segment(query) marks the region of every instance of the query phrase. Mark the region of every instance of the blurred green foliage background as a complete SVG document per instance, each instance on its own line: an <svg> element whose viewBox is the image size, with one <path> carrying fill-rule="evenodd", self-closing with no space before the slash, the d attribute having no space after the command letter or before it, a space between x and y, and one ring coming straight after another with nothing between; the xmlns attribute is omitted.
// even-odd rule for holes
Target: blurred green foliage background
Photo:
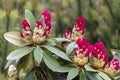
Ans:
<svg viewBox="0 0 120 80"><path fill-rule="evenodd" d="M58 37L62 36L65 29L69 29L72 30L74 24L76 19L80 16L84 16L85 17L86 27L86 35L85 35L90 43L94 44L97 41L102 41L104 42L108 52L110 54L110 49L119 49L120 47L120 0L0 0L0 74L5 72L5 70L3 69L6 63L6 57L10 51L11 52L13 49L17 48L11 44L8 44L3 37L3 34L8 31L15 30L20 30L21 28L21 22L24 18L24 11L27 9L31 10L35 17L37 19L41 13L44 9L48 9L51 13L52 15L52 19L53 31L55 31L54 35L57 37ZM111 58L111 55L109 55L110 56Z"/></svg>

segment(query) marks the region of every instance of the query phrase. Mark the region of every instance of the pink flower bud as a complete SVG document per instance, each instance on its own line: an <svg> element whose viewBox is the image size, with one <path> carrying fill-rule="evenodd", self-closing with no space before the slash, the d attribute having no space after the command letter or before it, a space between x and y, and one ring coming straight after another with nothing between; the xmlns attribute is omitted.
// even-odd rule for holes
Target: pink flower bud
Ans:
<svg viewBox="0 0 120 80"><path fill-rule="evenodd" d="M48 10L44 10L46 11L43 11L42 15L44 15L45 22L48 21L52 20L51 19L51 15Z"/></svg>
<svg viewBox="0 0 120 80"><path fill-rule="evenodd" d="M64 38L71 39L71 35L72 33L67 29L66 29L63 35Z"/></svg>
<svg viewBox="0 0 120 80"><path fill-rule="evenodd" d="M96 42L94 45L94 49L93 49L91 61L91 65L96 68L102 68L107 64L108 60L108 56L106 52L106 48L105 50L103 42Z"/></svg>
<svg viewBox="0 0 120 80"><path fill-rule="evenodd" d="M37 20L36 25L36 27L41 28L42 26L42 24L40 20Z"/></svg>
<svg viewBox="0 0 120 80"><path fill-rule="evenodd" d="M113 59L108 63L109 67L111 67L115 69L116 70L120 69L119 68L119 63L118 59L115 58Z"/></svg>
<svg viewBox="0 0 120 80"><path fill-rule="evenodd" d="M24 31L20 33L20 36L25 39L30 40L32 35L32 32L30 31Z"/></svg>
<svg viewBox="0 0 120 80"><path fill-rule="evenodd" d="M49 30L44 30L43 36L47 36L50 32Z"/></svg>
<svg viewBox="0 0 120 80"><path fill-rule="evenodd" d="M44 10L41 16L40 15L40 19L42 15L43 17L44 15L44 19L45 25L41 24L43 25L44 33L43 31L43 36L47 36L50 32L51 28L51 14L47 11L49 10L45 10L45 12Z"/></svg>
<svg viewBox="0 0 120 80"><path fill-rule="evenodd" d="M73 29L74 31L79 32L81 31L83 36L84 32L84 28L85 24L84 17L80 17L78 18L77 19Z"/></svg>
<svg viewBox="0 0 120 80"><path fill-rule="evenodd" d="M87 42L86 38L80 39L79 37L77 40L77 46L74 51L74 61L77 65L82 66L83 66L88 62L88 58L93 49L93 46L88 43Z"/></svg>
<svg viewBox="0 0 120 80"><path fill-rule="evenodd" d="M84 17L81 17L77 18L77 19L72 31L72 40L77 40L77 38L83 38L84 36L84 30L85 24Z"/></svg>
<svg viewBox="0 0 120 80"><path fill-rule="evenodd" d="M115 58L113 59L107 64L106 65L104 69L104 71L108 74L112 76L118 71L119 67L119 63L118 59Z"/></svg>
<svg viewBox="0 0 120 80"><path fill-rule="evenodd" d="M30 42L32 40L30 40L32 36L32 32L28 23L27 20L23 20L22 23L23 32L20 33L20 35L23 41L26 42Z"/></svg>
<svg viewBox="0 0 120 80"><path fill-rule="evenodd" d="M22 28L25 30L29 30L30 29L30 25L28 24L27 20L23 20L22 23Z"/></svg>
<svg viewBox="0 0 120 80"><path fill-rule="evenodd" d="M74 55L77 55L82 54L86 56L84 57L88 57L91 52L92 52L93 48L93 46L88 43L87 42L86 38L80 39L79 37L77 40L77 47L75 48Z"/></svg>

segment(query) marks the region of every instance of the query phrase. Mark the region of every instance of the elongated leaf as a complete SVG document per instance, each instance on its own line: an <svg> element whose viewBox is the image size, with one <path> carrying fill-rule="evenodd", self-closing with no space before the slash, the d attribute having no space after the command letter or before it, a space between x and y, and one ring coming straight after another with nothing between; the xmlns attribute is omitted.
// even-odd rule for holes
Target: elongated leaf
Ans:
<svg viewBox="0 0 120 80"><path fill-rule="evenodd" d="M98 71L94 69L89 65L87 64L84 66L87 71L94 72L98 72Z"/></svg>
<svg viewBox="0 0 120 80"><path fill-rule="evenodd" d="M5 66L5 70L6 69L15 61L13 60L9 60Z"/></svg>
<svg viewBox="0 0 120 80"><path fill-rule="evenodd" d="M30 53L33 49L33 47L24 47L20 48L12 52L7 56L7 60L14 60L22 57Z"/></svg>
<svg viewBox="0 0 120 80"><path fill-rule="evenodd" d="M35 74L31 73L27 73L24 78L24 80L37 80L37 76Z"/></svg>
<svg viewBox="0 0 120 80"><path fill-rule="evenodd" d="M34 66L33 57L32 53L29 54L24 56L17 61L17 69L18 73L22 68L25 72L30 72Z"/></svg>
<svg viewBox="0 0 120 80"><path fill-rule="evenodd" d="M25 17L28 22L32 28L35 26L35 19L31 12L29 10L25 10Z"/></svg>
<svg viewBox="0 0 120 80"><path fill-rule="evenodd" d="M93 74L90 72L91 73L87 72L86 73L87 75L90 80L97 80L95 76L94 77L94 72Z"/></svg>
<svg viewBox="0 0 120 80"><path fill-rule="evenodd" d="M120 80L120 76L117 76L113 78L116 80Z"/></svg>
<svg viewBox="0 0 120 80"><path fill-rule="evenodd" d="M40 64L40 62L41 62L43 57L43 53L40 47L38 46L37 46L34 51L34 57L38 64Z"/></svg>
<svg viewBox="0 0 120 80"><path fill-rule="evenodd" d="M44 21L44 16L42 15L40 19L40 21L43 23L41 24L45 24Z"/></svg>
<svg viewBox="0 0 120 80"><path fill-rule="evenodd" d="M14 31L10 31L12 32L8 32L4 34L4 38L11 43L17 46L22 46L24 44L22 40L21 41L20 32Z"/></svg>
<svg viewBox="0 0 120 80"><path fill-rule="evenodd" d="M79 71L79 68L74 68L70 70L67 77L67 80L71 80L75 78L79 73L80 69Z"/></svg>
<svg viewBox="0 0 120 80"><path fill-rule="evenodd" d="M55 46L56 44L54 41L50 40L46 40L44 44L41 46Z"/></svg>
<svg viewBox="0 0 120 80"><path fill-rule="evenodd" d="M116 57L119 61L120 62L120 50L115 49L111 49L111 50L112 53L115 59ZM120 63L118 64L120 65Z"/></svg>
<svg viewBox="0 0 120 80"><path fill-rule="evenodd" d="M58 56L66 60L71 61L69 58L65 53L54 47L48 46L44 46L45 48Z"/></svg>
<svg viewBox="0 0 120 80"><path fill-rule="evenodd" d="M55 42L71 42L71 40L64 38L53 38L57 41Z"/></svg>
<svg viewBox="0 0 120 80"><path fill-rule="evenodd" d="M84 74L81 70L80 72L80 76L79 80L84 80Z"/></svg>
<svg viewBox="0 0 120 80"><path fill-rule="evenodd" d="M74 49L76 45L76 42L73 42L71 43L67 46L66 51L67 54L71 54Z"/></svg>
<svg viewBox="0 0 120 80"><path fill-rule="evenodd" d="M113 79L108 76L108 75L101 71L100 70L98 74L104 79L107 80L111 80Z"/></svg>
<svg viewBox="0 0 120 80"><path fill-rule="evenodd" d="M60 66L56 68L55 67L54 71L57 72L63 73L68 72L72 69L74 68L70 67L64 66Z"/></svg>
<svg viewBox="0 0 120 80"><path fill-rule="evenodd" d="M113 55L115 59L116 57L119 61L120 62L120 53L116 53ZM118 64L120 65L120 63Z"/></svg>
<svg viewBox="0 0 120 80"><path fill-rule="evenodd" d="M60 76L60 75L52 71L48 70L46 71L48 75L48 79L51 80L61 80L59 76Z"/></svg>
<svg viewBox="0 0 120 80"><path fill-rule="evenodd" d="M103 78L96 73L96 75L95 75L97 78L97 80L105 80Z"/></svg>
<svg viewBox="0 0 120 80"><path fill-rule="evenodd" d="M119 69L115 75L114 76L116 80L117 77L120 78L120 71Z"/></svg>
<svg viewBox="0 0 120 80"><path fill-rule="evenodd" d="M84 71L83 73L82 71L83 77L83 79L80 78L80 80L89 80L89 79Z"/></svg>
<svg viewBox="0 0 120 80"><path fill-rule="evenodd" d="M96 73L90 72L86 72L87 75L90 80L104 80ZM106 78L105 80L107 80Z"/></svg>
<svg viewBox="0 0 120 80"><path fill-rule="evenodd" d="M47 53L43 52L43 59L48 68L50 68L53 72L55 68L56 69L59 65L60 66L59 64L53 56L49 53Z"/></svg>

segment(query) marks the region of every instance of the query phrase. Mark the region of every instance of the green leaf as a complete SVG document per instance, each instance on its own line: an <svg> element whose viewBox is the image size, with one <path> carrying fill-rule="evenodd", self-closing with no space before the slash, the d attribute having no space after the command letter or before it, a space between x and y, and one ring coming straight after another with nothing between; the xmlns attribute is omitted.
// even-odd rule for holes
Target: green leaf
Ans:
<svg viewBox="0 0 120 80"><path fill-rule="evenodd" d="M114 76L115 80L120 80L120 76L115 76L115 78Z"/></svg>
<svg viewBox="0 0 120 80"><path fill-rule="evenodd" d="M84 79L82 80L89 80L85 72L83 73Z"/></svg>
<svg viewBox="0 0 120 80"><path fill-rule="evenodd" d="M31 12L32 11L26 10L25 11L25 17L28 22L31 28L32 27L33 28L34 27L36 22L35 23L35 19Z"/></svg>
<svg viewBox="0 0 120 80"><path fill-rule="evenodd" d="M41 24L45 24L44 22L44 18L43 14L40 18L40 21L43 23Z"/></svg>
<svg viewBox="0 0 120 80"><path fill-rule="evenodd" d="M84 75L82 71L80 72L80 76L79 80L84 80Z"/></svg>
<svg viewBox="0 0 120 80"><path fill-rule="evenodd" d="M37 80L37 76L33 73L27 73L24 78L24 80Z"/></svg>
<svg viewBox="0 0 120 80"><path fill-rule="evenodd" d="M23 47L21 48L20 48L12 52L7 56L7 60L14 60L22 57L30 53L31 51L32 53L33 47Z"/></svg>
<svg viewBox="0 0 120 80"><path fill-rule="evenodd" d="M52 38L56 40L56 42L71 42L71 40L64 38Z"/></svg>
<svg viewBox="0 0 120 80"><path fill-rule="evenodd" d="M54 41L50 40L46 40L44 44L41 46L55 46L56 44Z"/></svg>
<svg viewBox="0 0 120 80"><path fill-rule="evenodd" d="M20 36L20 32L14 31L10 31L12 32L8 32L4 34L4 38L8 41L16 46L22 46L24 44Z"/></svg>
<svg viewBox="0 0 120 80"><path fill-rule="evenodd" d="M79 71L79 68L74 68L70 70L67 77L67 80L71 80L75 78L79 73L80 69Z"/></svg>
<svg viewBox="0 0 120 80"><path fill-rule="evenodd" d="M115 79L120 78L120 69L116 72L118 73L115 73L114 77Z"/></svg>
<svg viewBox="0 0 120 80"><path fill-rule="evenodd" d="M43 52L43 59L48 68L50 68L53 72L55 68L56 69L59 65L60 66L58 62L56 60L51 54L47 52L48 53Z"/></svg>
<svg viewBox="0 0 120 80"><path fill-rule="evenodd" d="M14 61L15 60L10 60L6 63L5 68L6 70Z"/></svg>
<svg viewBox="0 0 120 80"><path fill-rule="evenodd" d="M65 53L54 47L48 46L44 46L45 48L58 56L66 60L71 61L70 59Z"/></svg>
<svg viewBox="0 0 120 80"><path fill-rule="evenodd" d="M87 75L90 80L104 80L96 73L90 72L86 72ZM107 80L106 78L105 80Z"/></svg>
<svg viewBox="0 0 120 80"><path fill-rule="evenodd" d="M80 80L89 80L88 77L87 77L85 72L83 68L81 68L79 79Z"/></svg>
<svg viewBox="0 0 120 80"><path fill-rule="evenodd" d="M112 53L115 59L116 57L119 61L120 63L120 50L112 49L111 50Z"/></svg>
<svg viewBox="0 0 120 80"><path fill-rule="evenodd" d="M42 60L43 56L43 53L40 47L38 46L37 46L34 51L34 57L38 64L40 64Z"/></svg>
<svg viewBox="0 0 120 80"><path fill-rule="evenodd" d="M103 79L108 80L112 80L111 77L110 77L105 73L101 71L98 72L98 73Z"/></svg>
<svg viewBox="0 0 120 80"><path fill-rule="evenodd" d="M74 68L70 67L64 66L60 66L56 68L55 67L54 71L57 72L63 73L68 72L72 69Z"/></svg>
<svg viewBox="0 0 120 80"><path fill-rule="evenodd" d="M104 79L96 73L96 75L95 75L97 79L98 80L106 80Z"/></svg>
<svg viewBox="0 0 120 80"><path fill-rule="evenodd" d="M113 55L115 59L116 57L119 61L120 62L120 53L116 53ZM119 63L119 64L120 64L120 63Z"/></svg>
<svg viewBox="0 0 120 80"><path fill-rule="evenodd" d="M51 80L61 80L60 77L59 72L58 74L50 70L48 70L46 71L48 75L48 79Z"/></svg>
<svg viewBox="0 0 120 80"><path fill-rule="evenodd" d="M93 72L98 72L98 71L91 67L91 66L87 64L83 67L88 71Z"/></svg>
<svg viewBox="0 0 120 80"><path fill-rule="evenodd" d="M69 44L66 49L66 54L68 54L72 53L72 52L74 49L76 45L76 42L73 42Z"/></svg>
<svg viewBox="0 0 120 80"><path fill-rule="evenodd" d="M21 71L22 68L25 72L30 72L33 68L34 66L33 57L32 53L29 54L24 56L17 61L17 70L18 72Z"/></svg>

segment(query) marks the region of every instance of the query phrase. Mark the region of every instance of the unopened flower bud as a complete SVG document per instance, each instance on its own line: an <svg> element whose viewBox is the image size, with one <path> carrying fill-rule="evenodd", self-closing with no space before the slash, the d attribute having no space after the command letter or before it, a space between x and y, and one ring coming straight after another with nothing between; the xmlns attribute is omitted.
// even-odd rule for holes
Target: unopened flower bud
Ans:
<svg viewBox="0 0 120 80"><path fill-rule="evenodd" d="M77 46L74 51L74 63L78 65L79 66L85 66L83 65L87 64L88 60L88 58L93 49L93 46L88 43L87 44L86 38L80 39L79 37L77 40Z"/></svg>
<svg viewBox="0 0 120 80"><path fill-rule="evenodd" d="M67 39L71 39L71 37L72 33L67 29L66 29L63 35L63 37Z"/></svg>
<svg viewBox="0 0 120 80"><path fill-rule="evenodd" d="M72 37L71 35L72 40L77 40L77 38L83 38L84 36L84 30L85 22L83 17L80 17L77 19L72 31Z"/></svg>
<svg viewBox="0 0 120 80"><path fill-rule="evenodd" d="M16 75L17 73L17 71L14 65L10 65L8 69L8 77L12 77Z"/></svg>
<svg viewBox="0 0 120 80"><path fill-rule="evenodd" d="M40 21L38 20L36 23L36 27L34 28L34 32L32 38L33 42L36 44L40 44L44 42L46 37L47 36L44 36L45 31Z"/></svg>
<svg viewBox="0 0 120 80"><path fill-rule="evenodd" d="M107 64L106 65L104 69L104 71L108 74L112 76L114 76L114 74L118 71L119 67L119 63L118 59L115 58L113 59Z"/></svg>
<svg viewBox="0 0 120 80"><path fill-rule="evenodd" d="M30 26L28 22L26 21L28 20L23 20L22 23L22 28L26 31L30 30Z"/></svg>
<svg viewBox="0 0 120 80"><path fill-rule="evenodd" d="M48 10L44 10L46 11L43 11L42 16L41 14L40 19L43 15L44 17L44 24L46 25L43 25L44 31L45 29L45 34L43 35L48 35L50 33L51 27L51 15Z"/></svg>
<svg viewBox="0 0 120 80"><path fill-rule="evenodd" d="M32 32L28 23L27 20L23 20L22 22L22 26L23 32L20 33L20 35L23 41L23 42L27 43L25 42L31 42Z"/></svg>
<svg viewBox="0 0 120 80"><path fill-rule="evenodd" d="M108 56L106 52L106 48L105 50L103 42L96 42L94 46L94 47L91 57L91 65L95 68L99 69L103 68L108 61Z"/></svg>

